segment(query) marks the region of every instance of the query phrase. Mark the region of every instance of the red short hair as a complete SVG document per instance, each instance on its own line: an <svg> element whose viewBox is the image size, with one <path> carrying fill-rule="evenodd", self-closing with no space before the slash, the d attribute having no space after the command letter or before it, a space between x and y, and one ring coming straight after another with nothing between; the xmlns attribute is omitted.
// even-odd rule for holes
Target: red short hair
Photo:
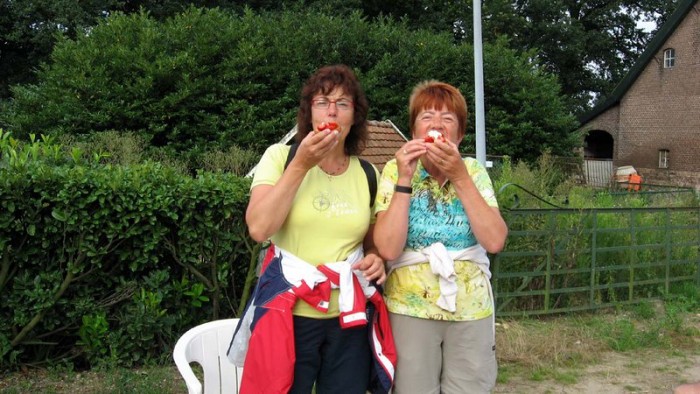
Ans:
<svg viewBox="0 0 700 394"><path fill-rule="evenodd" d="M420 83L414 88L409 101L409 126L413 135L415 122L419 113L425 110L432 109L440 109L444 106L447 110L456 114L458 121L458 129L463 135L466 131L468 112L466 101L464 97L457 88L449 84L433 80L428 80Z"/></svg>

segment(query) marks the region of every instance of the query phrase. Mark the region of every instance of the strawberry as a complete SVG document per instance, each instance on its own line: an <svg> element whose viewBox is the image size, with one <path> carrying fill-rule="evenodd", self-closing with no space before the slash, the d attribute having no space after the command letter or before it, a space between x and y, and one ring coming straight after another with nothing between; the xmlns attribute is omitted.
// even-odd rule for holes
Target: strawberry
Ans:
<svg viewBox="0 0 700 394"><path fill-rule="evenodd" d="M425 143L432 143L436 141L436 140L443 141L444 143L445 139L444 136L438 131L436 130L429 130L427 134L424 138Z"/></svg>
<svg viewBox="0 0 700 394"><path fill-rule="evenodd" d="M335 130L339 127L337 123L331 122L325 123L327 122L322 122L318 127L318 131L326 130L327 129L331 130Z"/></svg>

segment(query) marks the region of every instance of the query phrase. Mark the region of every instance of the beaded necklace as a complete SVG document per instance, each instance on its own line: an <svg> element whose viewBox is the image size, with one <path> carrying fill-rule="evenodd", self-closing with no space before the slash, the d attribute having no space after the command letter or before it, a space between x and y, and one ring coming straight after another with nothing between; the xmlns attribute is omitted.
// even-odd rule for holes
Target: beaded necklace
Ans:
<svg viewBox="0 0 700 394"><path fill-rule="evenodd" d="M327 175L330 177L331 176L335 176L340 174L345 168L348 163L349 159L348 156L344 156L344 158L340 165L334 170L328 170L322 167L323 166L319 163L318 167Z"/></svg>

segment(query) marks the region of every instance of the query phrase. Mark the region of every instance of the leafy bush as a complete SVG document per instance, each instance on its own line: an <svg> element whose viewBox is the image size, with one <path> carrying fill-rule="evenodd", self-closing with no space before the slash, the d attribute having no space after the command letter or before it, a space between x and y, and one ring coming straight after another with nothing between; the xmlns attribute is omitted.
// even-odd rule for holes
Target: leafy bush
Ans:
<svg viewBox="0 0 700 394"><path fill-rule="evenodd" d="M514 165L508 156L503 160L494 175L493 183L502 207L507 208L512 207L527 208L559 206L571 205L566 201L571 198L572 191L576 190L577 181L568 162L562 162L561 158L556 158L546 151L531 165L521 160Z"/></svg>
<svg viewBox="0 0 700 394"><path fill-rule="evenodd" d="M259 159L258 155L251 151L243 149L237 146L232 146L225 151L216 150L205 152L201 158L202 162L199 167L206 171L215 172L220 171L229 172L239 176L245 176L257 163Z"/></svg>
<svg viewBox="0 0 700 394"><path fill-rule="evenodd" d="M57 139L57 143L65 149L78 149L88 157L99 157L101 163L105 164L120 165L131 165L143 162L146 158L144 152L146 145L146 141L140 136L132 132L119 132L114 130L92 133L84 138L69 134L60 135Z"/></svg>
<svg viewBox="0 0 700 394"><path fill-rule="evenodd" d="M74 152L69 158L55 153L62 149L49 142L20 143L3 132L0 141L0 315L0 361L3 366L63 358L69 355L92 364L107 362L123 365L135 365L167 357L177 336L192 325L223 316L234 316L239 312L247 276L256 250L241 220L248 196L249 180L224 173L201 173L193 178L156 163L147 163L125 166L99 164L100 158L84 157Z"/></svg>
<svg viewBox="0 0 700 394"><path fill-rule="evenodd" d="M161 153L188 160L184 167L195 169L205 151L225 151L235 145L259 153L294 126L301 84L318 66L345 62L356 70L369 97L371 119L390 119L408 133L407 101L413 85L424 79L439 79L457 86L473 103L473 49L466 43L455 44L451 35L412 30L404 23L381 18L371 23L356 12L342 17L311 11L229 14L217 9L205 10L192 8L160 23L145 13L111 15L88 33L73 40L62 38L56 45L50 61L37 72L38 84L14 86L12 103L0 110L0 124L6 124L16 135L24 137L39 130L48 135L81 135L113 131L138 136L147 146L165 149ZM549 147L553 154L567 156L583 141L574 133L575 119L564 109L556 80L531 61L530 56L509 50L505 41L484 44L485 82L490 152L533 161L537 152ZM473 121L469 122L467 146L473 146Z"/></svg>

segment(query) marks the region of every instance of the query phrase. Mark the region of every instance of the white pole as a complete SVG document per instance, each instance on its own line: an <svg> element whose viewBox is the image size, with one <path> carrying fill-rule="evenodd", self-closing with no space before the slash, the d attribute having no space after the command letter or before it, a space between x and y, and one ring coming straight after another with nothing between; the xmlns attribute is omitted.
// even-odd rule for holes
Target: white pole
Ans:
<svg viewBox="0 0 700 394"><path fill-rule="evenodd" d="M484 106L483 69L482 39L481 16L481 0L473 0L473 34L475 86L475 111L476 147L476 159L483 165L485 165L486 159L485 134Z"/></svg>

